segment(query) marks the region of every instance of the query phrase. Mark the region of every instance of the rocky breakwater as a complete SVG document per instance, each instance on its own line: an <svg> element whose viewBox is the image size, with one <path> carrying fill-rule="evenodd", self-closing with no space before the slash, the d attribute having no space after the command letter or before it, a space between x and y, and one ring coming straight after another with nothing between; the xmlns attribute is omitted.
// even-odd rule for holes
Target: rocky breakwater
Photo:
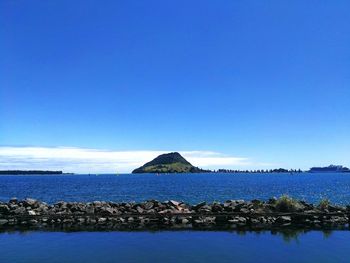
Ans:
<svg viewBox="0 0 350 263"><path fill-rule="evenodd" d="M104 202L97 201L85 203L75 202L59 202L55 204L49 204L32 199L18 200L14 198L7 202L0 202L0 230L19 229L78 230L115 230L160 229L233 229L252 230L297 228L304 229L349 229L350 206L335 206L325 200L316 205L296 200L284 196L278 199L274 198L267 201L254 200L250 201L236 200L229 200L223 203L201 203L192 205L176 201L159 202L155 200L151 200L140 203L126 203Z"/></svg>

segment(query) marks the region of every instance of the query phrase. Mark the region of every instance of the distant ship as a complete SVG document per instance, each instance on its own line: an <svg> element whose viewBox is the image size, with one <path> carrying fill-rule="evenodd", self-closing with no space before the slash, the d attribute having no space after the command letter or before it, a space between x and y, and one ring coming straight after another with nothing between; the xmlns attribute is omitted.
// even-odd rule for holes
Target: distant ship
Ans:
<svg viewBox="0 0 350 263"><path fill-rule="evenodd" d="M327 167L312 167L309 171L309 172L314 173L325 173L329 172L338 173L350 172L350 169L346 167L339 165L331 165Z"/></svg>

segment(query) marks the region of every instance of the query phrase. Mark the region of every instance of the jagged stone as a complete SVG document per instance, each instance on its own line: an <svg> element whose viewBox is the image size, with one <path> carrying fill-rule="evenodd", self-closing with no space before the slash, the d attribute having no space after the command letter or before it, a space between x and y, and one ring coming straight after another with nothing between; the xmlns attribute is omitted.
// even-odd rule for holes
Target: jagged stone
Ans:
<svg viewBox="0 0 350 263"><path fill-rule="evenodd" d="M242 228L246 229L255 228L271 229L277 227L285 228L289 226L312 228L318 229L326 226L330 228L345 228L349 222L349 208L345 207L329 205L326 210L303 201L292 200L285 197L271 202L267 202L256 200L251 201L235 200L229 200L223 203L216 202L209 204L203 202L196 205L191 205L173 200L162 202L152 200L141 203L120 203L96 201L91 203L71 202L62 201L52 205L29 198L22 201L11 199L8 203L0 201L0 212L1 228L21 226L38 227L53 227L69 229L69 227L84 227L109 229L128 228L160 228L169 227L214 228L219 227ZM285 202L285 208L290 209L288 214L279 212L281 202Z"/></svg>
<svg viewBox="0 0 350 263"><path fill-rule="evenodd" d="M291 223L292 220L290 216L281 216L277 218L276 222L279 223L283 224L287 223Z"/></svg>
<svg viewBox="0 0 350 263"><path fill-rule="evenodd" d="M9 221L5 219L0 219L0 225L4 225L8 223Z"/></svg>
<svg viewBox="0 0 350 263"><path fill-rule="evenodd" d="M32 210L28 210L28 215L32 216L36 215L36 212Z"/></svg>
<svg viewBox="0 0 350 263"><path fill-rule="evenodd" d="M4 204L0 204L0 214L4 214L7 215L10 211L10 209L8 205Z"/></svg>

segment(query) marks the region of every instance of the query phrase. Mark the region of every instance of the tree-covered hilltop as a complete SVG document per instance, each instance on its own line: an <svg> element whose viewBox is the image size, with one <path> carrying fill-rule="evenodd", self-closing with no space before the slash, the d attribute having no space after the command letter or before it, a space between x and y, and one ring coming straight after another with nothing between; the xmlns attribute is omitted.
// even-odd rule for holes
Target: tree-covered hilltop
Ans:
<svg viewBox="0 0 350 263"><path fill-rule="evenodd" d="M171 153L163 154L157 157L151 161L136 169L131 173L194 173L209 172L211 171L201 169L194 166L190 163L177 152L173 152Z"/></svg>

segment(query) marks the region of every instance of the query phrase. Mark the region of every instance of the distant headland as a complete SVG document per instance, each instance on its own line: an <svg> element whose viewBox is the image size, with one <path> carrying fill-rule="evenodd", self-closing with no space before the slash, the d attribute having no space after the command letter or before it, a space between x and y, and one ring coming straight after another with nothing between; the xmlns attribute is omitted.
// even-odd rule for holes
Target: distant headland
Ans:
<svg viewBox="0 0 350 263"><path fill-rule="evenodd" d="M168 153L160 155L151 161L136 169L131 172L134 173L199 173L212 172L209 170L204 170L194 166L190 163L183 157L177 152Z"/></svg>
<svg viewBox="0 0 350 263"><path fill-rule="evenodd" d="M173 152L160 155L151 161L136 169L131 172L134 173L197 173L292 173L290 174L307 172L312 173L322 173L326 172L341 173L350 172L349 168L339 165L332 165L325 167L312 167L307 171L303 171L300 169L287 169L283 168L271 169L241 170L224 169L212 170L205 170L194 166L189 162L182 156L177 152Z"/></svg>
<svg viewBox="0 0 350 263"><path fill-rule="evenodd" d="M35 170L0 170L0 175L39 175L56 174L63 174L63 172L61 171L53 171Z"/></svg>
<svg viewBox="0 0 350 263"><path fill-rule="evenodd" d="M309 171L309 172L314 173L323 173L328 172L345 173L350 172L350 169L346 167L339 165L329 165L331 166L323 167L312 167Z"/></svg>

